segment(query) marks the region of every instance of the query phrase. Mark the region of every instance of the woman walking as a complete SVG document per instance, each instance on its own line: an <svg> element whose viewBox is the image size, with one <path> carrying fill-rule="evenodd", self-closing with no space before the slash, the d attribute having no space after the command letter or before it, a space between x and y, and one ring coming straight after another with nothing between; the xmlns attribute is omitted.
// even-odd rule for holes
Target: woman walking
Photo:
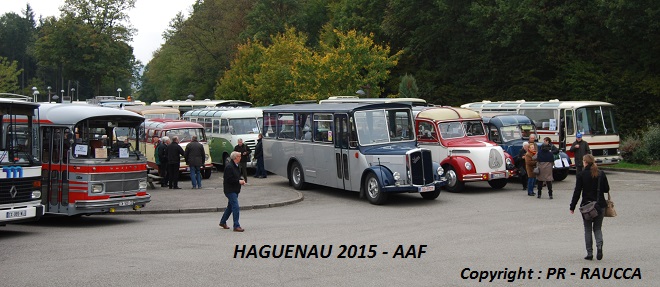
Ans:
<svg viewBox="0 0 660 287"><path fill-rule="evenodd" d="M596 240L597 254L596 256L599 261L603 258L603 245L602 224L604 216L604 210L607 204L603 193L609 193L609 186L608 181L604 173L598 169L593 156L590 153L583 156L583 162L584 170L577 175L576 185L570 206L570 213L573 215L578 199L582 198L580 205L581 207L592 201L597 201L596 208L599 215L595 218L587 220L583 218L585 244L587 253L586 260L593 260L593 245L592 232Z"/></svg>
<svg viewBox="0 0 660 287"><path fill-rule="evenodd" d="M536 155L537 151L537 147L535 143L529 143L527 150L528 150L525 156L525 165L528 179L527 186L528 195L533 196L535 195L534 191L534 187L536 182L536 174L534 173L534 169L537 164Z"/></svg>
<svg viewBox="0 0 660 287"><path fill-rule="evenodd" d="M550 137L545 137L541 146L539 150L537 158L539 169L539 173L537 176L537 181L538 189L537 198L541 198L544 182L548 189L549 198L553 199L552 181L554 180L553 176L554 154L558 154L558 149L552 143Z"/></svg>

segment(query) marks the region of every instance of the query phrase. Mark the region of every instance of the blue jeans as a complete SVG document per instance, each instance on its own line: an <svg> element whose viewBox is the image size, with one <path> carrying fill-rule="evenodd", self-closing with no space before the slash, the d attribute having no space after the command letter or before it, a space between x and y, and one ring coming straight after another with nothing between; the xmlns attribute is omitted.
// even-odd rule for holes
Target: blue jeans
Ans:
<svg viewBox="0 0 660 287"><path fill-rule="evenodd" d="M536 179L535 177L532 177L528 178L527 188L528 194L533 194L534 192L534 188L536 184Z"/></svg>
<svg viewBox="0 0 660 287"><path fill-rule="evenodd" d="M239 212L240 210L238 200L238 193L225 193L225 195L228 199L228 204L224 212L220 221L220 224L226 224L227 221L230 215L233 215L233 227L236 228L240 227L239 220Z"/></svg>
<svg viewBox="0 0 660 287"><path fill-rule="evenodd" d="M261 176L266 177L267 175L266 171L265 170L263 157L259 158L257 158L256 165L256 169L255 176L257 177Z"/></svg>
<svg viewBox="0 0 660 287"><path fill-rule="evenodd" d="M200 167L196 167L190 166L190 176L193 188L198 187L202 188L201 187L201 182L202 178L201 175L201 171Z"/></svg>

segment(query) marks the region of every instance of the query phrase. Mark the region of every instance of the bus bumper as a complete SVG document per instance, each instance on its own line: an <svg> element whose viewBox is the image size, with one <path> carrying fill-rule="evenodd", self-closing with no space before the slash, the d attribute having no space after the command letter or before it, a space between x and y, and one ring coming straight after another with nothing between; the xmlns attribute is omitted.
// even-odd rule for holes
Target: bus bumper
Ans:
<svg viewBox="0 0 660 287"><path fill-rule="evenodd" d="M123 210L136 210L145 207L146 203L150 202L151 196L148 194L140 196L130 196L118 198L112 198L104 200L81 200L77 201L73 204L75 209L82 210L86 212L111 212Z"/></svg>
<svg viewBox="0 0 660 287"><path fill-rule="evenodd" d="M43 216L44 212L44 208L40 201L34 201L26 203L20 203L0 206L0 225L4 225L10 223L15 223L37 221Z"/></svg>
<svg viewBox="0 0 660 287"><path fill-rule="evenodd" d="M382 189L383 192L390 193L413 193L432 192L437 190L441 190L442 186L447 184L446 180L442 181L436 181L430 184L424 185L417 185L395 186L384 186Z"/></svg>

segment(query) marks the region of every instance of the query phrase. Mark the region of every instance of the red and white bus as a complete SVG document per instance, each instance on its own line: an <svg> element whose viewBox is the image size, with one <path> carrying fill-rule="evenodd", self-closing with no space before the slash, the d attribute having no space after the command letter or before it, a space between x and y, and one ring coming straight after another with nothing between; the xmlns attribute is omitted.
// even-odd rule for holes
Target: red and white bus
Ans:
<svg viewBox="0 0 660 287"><path fill-rule="evenodd" d="M36 154L38 153L37 142L37 134L32 121L38 119L38 104L23 101L0 98L0 222L0 226L10 223L14 223L38 220L44 213L44 209L41 203L41 164Z"/></svg>
<svg viewBox="0 0 660 287"><path fill-rule="evenodd" d="M144 121L143 117L132 112L117 109L85 104L47 104L39 106L40 121L43 203L47 213L70 215L109 213L122 210L136 210L145 206L151 198L147 191L147 173L146 158L138 147L138 133L140 126Z"/></svg>
<svg viewBox="0 0 660 287"><path fill-rule="evenodd" d="M211 158L208 144L204 128L201 124L182 120L164 119L147 119L144 124L144 136L140 136L141 150L145 150L149 167L157 171L158 167L155 162L155 146L152 140L152 136L156 135L161 138L165 136L171 137L178 136L179 140L179 145L185 150L186 146L191 140L193 136L197 136L198 141L203 145L205 153L205 160L203 169L201 172L204 179L210 178L212 171L214 167ZM189 173L190 170L184 158L180 156L180 173Z"/></svg>

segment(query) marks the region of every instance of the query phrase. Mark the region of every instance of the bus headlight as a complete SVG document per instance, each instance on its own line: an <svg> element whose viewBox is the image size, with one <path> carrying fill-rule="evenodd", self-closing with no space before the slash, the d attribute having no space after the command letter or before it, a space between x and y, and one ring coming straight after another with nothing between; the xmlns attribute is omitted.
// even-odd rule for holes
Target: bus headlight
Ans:
<svg viewBox="0 0 660 287"><path fill-rule="evenodd" d="M101 183L97 184L92 184L91 191L93 193L102 193L103 191L103 184L99 184Z"/></svg>
<svg viewBox="0 0 660 287"><path fill-rule="evenodd" d="M40 199L41 197L41 191L35 190L36 191L32 191L32 199Z"/></svg>
<svg viewBox="0 0 660 287"><path fill-rule="evenodd" d="M394 172L393 175L395 181L399 181L401 177L399 172Z"/></svg>
<svg viewBox="0 0 660 287"><path fill-rule="evenodd" d="M440 166L439 166L436 171L439 176L442 176L444 173L444 169Z"/></svg>
<svg viewBox="0 0 660 287"><path fill-rule="evenodd" d="M505 162L506 162L507 165L511 165L512 163L511 159L510 158L506 158Z"/></svg>
<svg viewBox="0 0 660 287"><path fill-rule="evenodd" d="M472 169L472 166L470 162L465 162L464 166L465 165L466 170L468 170L468 171Z"/></svg>
<svg viewBox="0 0 660 287"><path fill-rule="evenodd" d="M147 183L146 179L140 179L139 182L139 189L146 189L147 187Z"/></svg>

